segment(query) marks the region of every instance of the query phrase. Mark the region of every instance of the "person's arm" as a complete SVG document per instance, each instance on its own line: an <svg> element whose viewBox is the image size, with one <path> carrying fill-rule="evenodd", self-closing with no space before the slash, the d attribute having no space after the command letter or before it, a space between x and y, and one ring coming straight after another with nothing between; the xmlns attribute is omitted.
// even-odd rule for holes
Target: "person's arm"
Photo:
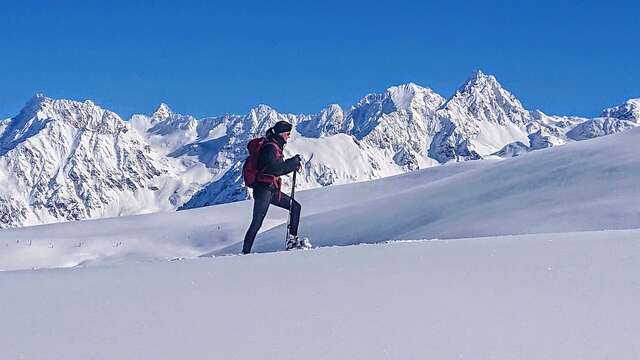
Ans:
<svg viewBox="0 0 640 360"><path fill-rule="evenodd" d="M277 176L285 175L297 170L300 164L300 160L298 156L295 156L286 160L281 159L277 158L276 150L273 145L265 145L261 151L259 161L260 164L265 164L263 169L264 173Z"/></svg>

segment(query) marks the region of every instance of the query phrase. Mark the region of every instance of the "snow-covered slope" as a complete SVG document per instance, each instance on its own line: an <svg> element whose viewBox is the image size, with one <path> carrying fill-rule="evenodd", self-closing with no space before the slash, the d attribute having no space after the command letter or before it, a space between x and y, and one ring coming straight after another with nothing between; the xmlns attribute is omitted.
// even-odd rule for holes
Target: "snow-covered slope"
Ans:
<svg viewBox="0 0 640 360"><path fill-rule="evenodd" d="M637 155L640 150L640 129L635 129L624 133L530 153L509 160L457 163L370 182L300 194L305 216L301 231L312 238L316 245L344 245L365 242L376 242L395 239L436 238L451 238L513 234L631 228L640 227L640 210L637 205L640 194L640 159ZM281 235L285 229L281 226L266 232L256 246L258 251L269 251L281 248ZM237 252L240 244L213 253Z"/></svg>
<svg viewBox="0 0 640 360"><path fill-rule="evenodd" d="M311 237L315 245L322 246L380 242L399 239L448 238L555 232L640 228L640 210L637 205L640 194L640 128L623 133L528 153L509 159L454 163L373 181L304 191L297 195L303 205L300 232ZM0 270L99 264L137 259L160 259L238 253L244 233L250 221L252 202L240 202L178 212L40 226L0 231ZM261 252L282 250L287 212L273 207L255 244L255 250Z"/></svg>
<svg viewBox="0 0 640 360"><path fill-rule="evenodd" d="M374 246L335 247L309 251L129 265L111 267L0 273L0 285L3 291L0 309L0 358L49 360L68 358L87 359L359 359L605 359L634 360L640 357L640 313L637 308L640 296L637 272L640 261L640 230L621 230L586 233L568 233L442 241L401 242Z"/></svg>
<svg viewBox="0 0 640 360"><path fill-rule="evenodd" d="M373 181L308 190L298 194L304 209L300 232L311 236L316 245L379 244L240 256L195 257L236 253L251 216L251 202L245 201L189 210L0 230L0 270L40 269L38 271L0 271L0 359L137 359L182 358L265 359L451 359L480 358L503 359L638 359L640 355L640 326L638 268L640 257L640 128L621 133L534 151L520 151L523 146L508 148L518 157L446 164ZM29 126L2 125L2 143L14 141L10 151L36 152L39 133L63 129L83 139L88 130L98 153L106 137L131 146L132 138L111 132L110 113L101 114L107 122L51 126L57 119L43 110L18 119ZM286 212L272 208L256 243L256 251L281 251ZM355 141L346 134L296 139L313 142L312 147L324 147L324 141ZM341 171L340 159L320 159ZM88 103L74 113L96 110ZM72 111L76 104L54 104ZM161 155L149 144L151 154ZM167 169L176 166L170 158ZM139 169L132 165L120 171ZM83 154L82 145L73 153ZM80 266L72 269L43 269Z"/></svg>
<svg viewBox="0 0 640 360"><path fill-rule="evenodd" d="M0 359L58 359L67 357L101 359L213 358L236 359L321 359L330 358L407 359L513 358L522 359L636 359L640 356L637 267L640 262L640 211L636 205L640 194L640 128L627 132L528 153L510 159L454 163L369 182L311 190L300 193L303 210L302 229L319 245L383 242L377 245L323 248L306 251L193 259L165 259L234 252L250 217L251 203L247 201L183 211L0 230L0 268L7 270L83 265L72 269L0 272L0 287L3 291L0 309ZM281 250L285 212L273 209L257 242L258 251ZM442 240L391 242L387 239L436 239Z"/></svg>

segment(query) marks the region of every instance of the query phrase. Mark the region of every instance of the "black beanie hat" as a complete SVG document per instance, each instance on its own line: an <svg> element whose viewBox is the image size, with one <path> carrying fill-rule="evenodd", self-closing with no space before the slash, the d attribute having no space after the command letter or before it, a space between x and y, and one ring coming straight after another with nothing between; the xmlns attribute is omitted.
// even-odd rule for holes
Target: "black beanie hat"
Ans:
<svg viewBox="0 0 640 360"><path fill-rule="evenodd" d="M286 121L278 121L272 128L274 133L277 134L288 132L292 131L292 125Z"/></svg>

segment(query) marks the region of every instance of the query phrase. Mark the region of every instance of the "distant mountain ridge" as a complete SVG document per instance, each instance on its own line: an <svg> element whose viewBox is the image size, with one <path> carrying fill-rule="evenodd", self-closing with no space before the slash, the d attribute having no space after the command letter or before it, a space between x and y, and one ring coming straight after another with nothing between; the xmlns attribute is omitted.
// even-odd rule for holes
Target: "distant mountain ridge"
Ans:
<svg viewBox="0 0 640 360"><path fill-rule="evenodd" d="M590 119L578 117L547 115L538 110L528 110L492 76L477 70L448 100L428 88L411 83L390 87L382 93L367 95L347 110L333 103L314 115L281 113L266 105L255 106L245 115L225 115L200 119L175 113L168 105L162 103L152 115L134 115L128 122L89 101L57 100L38 95L31 99L17 116L0 122L0 227L15 227L61 221L76 220L190 208L247 199L251 193L242 185L241 168L249 139L262 135L276 121L286 120L297 126L285 151L285 155L302 154L305 168L298 181L301 189L370 180L449 162L516 156L536 150L623 131L640 124L640 99L631 99L620 105L604 109L600 117Z"/></svg>

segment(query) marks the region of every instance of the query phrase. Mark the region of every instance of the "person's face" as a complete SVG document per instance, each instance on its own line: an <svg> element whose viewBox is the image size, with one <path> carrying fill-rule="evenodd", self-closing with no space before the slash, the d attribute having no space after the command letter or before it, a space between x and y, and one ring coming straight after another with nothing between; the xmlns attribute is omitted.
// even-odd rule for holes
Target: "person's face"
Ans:
<svg viewBox="0 0 640 360"><path fill-rule="evenodd" d="M288 141L288 140L290 136L290 132L285 132L280 134L282 138L286 141Z"/></svg>

